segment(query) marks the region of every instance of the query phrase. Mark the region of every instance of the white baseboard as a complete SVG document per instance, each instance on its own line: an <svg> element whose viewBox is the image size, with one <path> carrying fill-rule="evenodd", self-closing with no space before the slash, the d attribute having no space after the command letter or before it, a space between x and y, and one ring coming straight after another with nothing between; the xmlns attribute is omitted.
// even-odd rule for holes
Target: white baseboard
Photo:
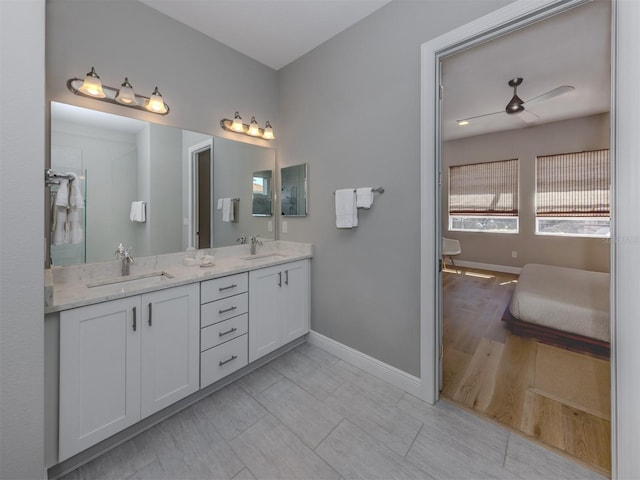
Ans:
<svg viewBox="0 0 640 480"><path fill-rule="evenodd" d="M520 274L522 267L515 267L482 263L476 262L466 261L460 260L456 261L456 265L462 267L493 271L498 272L516 274Z"/></svg>
<svg viewBox="0 0 640 480"><path fill-rule="evenodd" d="M323 349L330 353L372 375L377 377L408 393L420 398L421 396L422 387L420 378L416 377L354 349L314 331L310 331L307 337L307 341L313 345Z"/></svg>

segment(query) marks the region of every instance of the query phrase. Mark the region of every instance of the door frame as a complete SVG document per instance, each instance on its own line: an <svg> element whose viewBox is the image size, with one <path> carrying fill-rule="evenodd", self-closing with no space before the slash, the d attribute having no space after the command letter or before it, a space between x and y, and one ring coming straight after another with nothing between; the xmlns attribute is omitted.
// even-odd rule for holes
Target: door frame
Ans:
<svg viewBox="0 0 640 480"><path fill-rule="evenodd" d="M640 7L632 1L612 0L611 71L611 134L610 138L612 203L610 255L611 261L611 424L612 478L626 478L635 474L638 461L631 447L637 439L638 420L629 425L618 423L623 411L633 418L637 418L634 400L640 400L640 389L631 381L635 376L634 366L640 363L639 349L626 347L635 339L640 339L640 329L633 321L618 325L618 316L624 311L630 319L636 316L640 302L630 291L637 282L635 267L639 264L640 222L632 220L640 199L634 192L640 172L635 165L640 146L636 130L639 122L630 101L621 102L622 92L636 99L640 68L631 60L637 53L631 46L640 39L637 27L632 26L640 16ZM421 260L420 341L421 393L424 400L434 404L439 400L441 362L441 275L438 262L441 257L441 187L442 169L441 120L441 60L450 55L566 11L590 0L519 0L507 6L423 44L421 50L421 179ZM618 392L618 385L623 385L624 395ZM620 72L621 66L625 66L624 75ZM623 254L629 261L622 263Z"/></svg>
<svg viewBox="0 0 640 480"><path fill-rule="evenodd" d="M214 161L213 156L214 152L213 147L213 138L211 138L193 145L188 148L188 236L187 240L189 248L195 248L196 225L197 205L198 200L197 195L197 165L199 153L208 149L210 150L210 179L211 191L210 200L212 213L214 208L213 175L213 171ZM213 221L211 221L210 236L213 245Z"/></svg>

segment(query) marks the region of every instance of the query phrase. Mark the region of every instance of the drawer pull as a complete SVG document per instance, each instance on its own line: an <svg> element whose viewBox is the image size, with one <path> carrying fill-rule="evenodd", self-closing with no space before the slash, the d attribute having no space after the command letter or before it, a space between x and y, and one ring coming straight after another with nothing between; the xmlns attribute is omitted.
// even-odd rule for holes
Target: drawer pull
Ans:
<svg viewBox="0 0 640 480"><path fill-rule="evenodd" d="M221 292L230 289L235 288L239 285L235 284L231 284L231 285L224 287L219 287L219 291Z"/></svg>
<svg viewBox="0 0 640 480"><path fill-rule="evenodd" d="M149 326L152 326L152 304L151 301L148 305L149 314L148 323Z"/></svg>
<svg viewBox="0 0 640 480"><path fill-rule="evenodd" d="M232 333L238 330L234 327L224 332L219 332L219 337L223 337L224 336Z"/></svg>
<svg viewBox="0 0 640 480"><path fill-rule="evenodd" d="M278 275L279 280L278 282L278 286L281 287L282 287L282 272L279 272Z"/></svg>
<svg viewBox="0 0 640 480"><path fill-rule="evenodd" d="M285 270L285 284L288 285L289 285L289 277L288 270Z"/></svg>
<svg viewBox="0 0 640 480"><path fill-rule="evenodd" d="M222 314L230 312L238 308L237 306L233 306L226 309L220 310L219 309L219 314Z"/></svg>
<svg viewBox="0 0 640 480"><path fill-rule="evenodd" d="M219 361L219 366L222 366L238 358L237 356L233 355L231 357L226 360L222 361Z"/></svg>
<svg viewBox="0 0 640 480"><path fill-rule="evenodd" d="M137 328L136 307L133 307L132 309L133 319L133 323L132 328L133 326L133 331L135 332Z"/></svg>

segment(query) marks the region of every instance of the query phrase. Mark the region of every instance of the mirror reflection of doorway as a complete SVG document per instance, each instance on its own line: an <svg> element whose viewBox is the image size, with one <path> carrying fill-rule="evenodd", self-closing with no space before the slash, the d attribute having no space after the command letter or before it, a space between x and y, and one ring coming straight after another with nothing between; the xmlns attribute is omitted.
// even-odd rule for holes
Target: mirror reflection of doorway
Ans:
<svg viewBox="0 0 640 480"><path fill-rule="evenodd" d="M211 248L211 180L211 150L208 148L196 153L196 168L195 172L196 180L196 196L197 200L196 207L196 245L196 249Z"/></svg>
<svg viewBox="0 0 640 480"><path fill-rule="evenodd" d="M189 196L188 245L197 249L211 248L213 244L213 146L212 139L188 147L189 169Z"/></svg>

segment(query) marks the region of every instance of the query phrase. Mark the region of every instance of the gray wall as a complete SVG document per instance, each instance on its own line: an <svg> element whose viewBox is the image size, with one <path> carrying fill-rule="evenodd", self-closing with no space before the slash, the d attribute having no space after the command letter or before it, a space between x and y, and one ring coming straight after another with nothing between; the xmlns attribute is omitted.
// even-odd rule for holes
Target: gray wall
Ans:
<svg viewBox="0 0 640 480"><path fill-rule="evenodd" d="M289 234L280 234L280 239L314 242L314 256L312 275L312 329L413 375L419 375L420 251L419 157L420 61L420 44L509 3L504 0L438 0L432 1L394 1L280 71L280 115L278 160L279 167L308 162L309 214L306 218L286 218ZM370 211L360 211L358 228L351 230L338 230L335 226L333 191L340 187L385 186L385 195L377 196Z"/></svg>
<svg viewBox="0 0 640 480"><path fill-rule="evenodd" d="M43 478L43 447L44 331L43 314L44 202L43 174L45 137L44 133L45 105L44 89L45 9L44 0L4 1L0 2L0 56L2 63L0 73L0 212L0 479L29 480Z"/></svg>
<svg viewBox="0 0 640 480"><path fill-rule="evenodd" d="M232 117L237 109L245 119L254 114L260 123L270 119L277 133L279 127L278 114L277 75L275 71L188 27L134 0L107 1L47 0L47 70L47 99L153 122L273 147L274 143L226 132L219 127L219 119ZM127 75L137 93L149 96L156 84L170 108L170 114L162 116L74 95L66 89L67 79L75 77L82 78L93 65L104 84L117 87Z"/></svg>
<svg viewBox="0 0 640 480"><path fill-rule="evenodd" d="M601 114L582 118L551 123L539 126L449 141L443 144L443 162L442 233L448 237L460 240L463 252L458 259L502 266L521 267L528 263L540 263L605 272L609 272L609 239L591 238L541 236L535 234L535 156L609 148L609 114ZM479 232L448 232L448 166L519 158L519 219L520 225L518 234L502 234ZM512 251L518 251L518 258L512 258Z"/></svg>

